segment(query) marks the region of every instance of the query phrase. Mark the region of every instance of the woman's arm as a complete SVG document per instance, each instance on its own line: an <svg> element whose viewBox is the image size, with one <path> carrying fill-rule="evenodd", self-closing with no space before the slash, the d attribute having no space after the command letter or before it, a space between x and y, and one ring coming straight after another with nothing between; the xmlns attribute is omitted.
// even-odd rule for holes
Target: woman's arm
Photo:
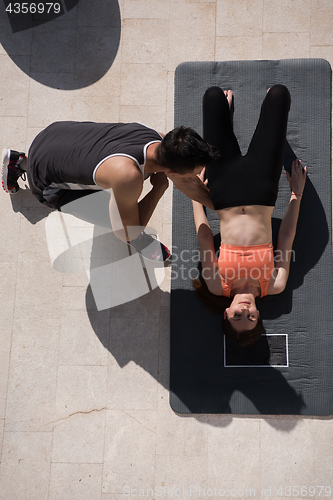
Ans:
<svg viewBox="0 0 333 500"><path fill-rule="evenodd" d="M292 253L292 246L294 241L299 213L301 201L306 180L307 168L303 169L301 161L296 159L292 164L292 170L291 177L287 171L286 174L292 192L287 210L284 216L279 230L275 261L276 275L275 280L271 280L269 293L274 294L281 293L285 288L288 278Z"/></svg>
<svg viewBox="0 0 333 500"><path fill-rule="evenodd" d="M216 295L223 295L223 290L221 278L219 273L218 264L215 251L213 235L203 207L200 203L192 200L194 220L200 249L202 268L202 275L210 292ZM199 175L203 178L203 172Z"/></svg>

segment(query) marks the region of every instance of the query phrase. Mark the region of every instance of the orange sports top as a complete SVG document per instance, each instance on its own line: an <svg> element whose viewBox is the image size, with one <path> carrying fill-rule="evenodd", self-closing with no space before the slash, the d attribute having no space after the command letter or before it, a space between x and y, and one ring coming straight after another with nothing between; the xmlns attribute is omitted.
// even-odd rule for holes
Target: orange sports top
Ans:
<svg viewBox="0 0 333 500"><path fill-rule="evenodd" d="M229 245L221 243L218 264L220 274L222 279L223 291L223 295L230 297L231 285L235 279L244 277L253 279L259 282L261 290L261 297L268 294L269 283L275 266L274 261L273 247L272 243L260 245L242 246Z"/></svg>

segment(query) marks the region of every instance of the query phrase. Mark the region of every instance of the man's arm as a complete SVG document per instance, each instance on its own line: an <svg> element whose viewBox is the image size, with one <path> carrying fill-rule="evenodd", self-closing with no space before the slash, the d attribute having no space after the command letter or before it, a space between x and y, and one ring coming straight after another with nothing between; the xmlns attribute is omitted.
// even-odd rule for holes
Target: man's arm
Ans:
<svg viewBox="0 0 333 500"><path fill-rule="evenodd" d="M198 202L202 205L214 210L214 208L210 196L209 190L199 177L195 173L193 176L185 177L180 174L168 174L168 176L172 181L176 187L178 189L191 199Z"/></svg>
<svg viewBox="0 0 333 500"><path fill-rule="evenodd" d="M153 187L149 193L139 202L139 215L140 221L142 226L146 226L152 215L156 207L158 202L168 187L169 183L167 177L164 173L161 172L157 173L153 173L150 177L150 182Z"/></svg>
<svg viewBox="0 0 333 500"><path fill-rule="evenodd" d="M151 177L152 189L142 200L138 201L142 191L142 175L139 179L134 175L129 175L126 181L122 180L114 183L110 203L110 217L112 226L115 233L118 238L124 241L128 241L136 239L144 229L151 217L156 207L158 202L164 193L168 185L167 177L163 174L153 174Z"/></svg>
<svg viewBox="0 0 333 500"><path fill-rule="evenodd" d="M287 210L282 220L278 235L276 258L276 277L270 284L269 294L277 294L282 292L285 288L288 279L292 252L292 248L295 236L302 196L305 184L307 170L305 166L304 170L300 161L296 159L292 165L292 176L287 173L287 178L291 188L292 192Z"/></svg>
<svg viewBox="0 0 333 500"><path fill-rule="evenodd" d="M134 163L128 158L119 156L111 158L102 164L97 171L96 176L96 180L97 184L106 189L111 189L111 197L109 209L112 228L118 238L124 241L132 240L138 237L148 222L159 200L162 196L168 186L168 180L164 174L152 174L151 179L152 189L143 199L139 201L143 186L143 176Z"/></svg>

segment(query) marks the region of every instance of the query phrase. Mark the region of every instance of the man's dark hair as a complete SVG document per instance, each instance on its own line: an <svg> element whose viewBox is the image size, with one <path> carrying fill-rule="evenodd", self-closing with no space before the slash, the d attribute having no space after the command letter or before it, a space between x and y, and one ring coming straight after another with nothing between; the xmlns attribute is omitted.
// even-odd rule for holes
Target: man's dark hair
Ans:
<svg viewBox="0 0 333 500"><path fill-rule="evenodd" d="M161 142L157 150L157 162L162 166L171 169L180 174L188 173L198 166L204 167L219 157L217 151L212 147L192 129L188 127L180 126L167 133Z"/></svg>

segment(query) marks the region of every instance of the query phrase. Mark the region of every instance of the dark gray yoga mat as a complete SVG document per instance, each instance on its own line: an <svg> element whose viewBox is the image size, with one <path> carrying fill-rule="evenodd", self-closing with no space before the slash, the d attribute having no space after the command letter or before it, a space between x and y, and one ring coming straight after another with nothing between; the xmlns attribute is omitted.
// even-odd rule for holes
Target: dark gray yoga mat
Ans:
<svg viewBox="0 0 333 500"><path fill-rule="evenodd" d="M289 88L292 101L288 125L285 167L289 168L295 154L308 168L308 176L301 207L294 247L295 256L286 289L281 295L258 299L258 307L264 322L265 331L259 342L250 348L242 349L224 340L221 327L221 315L215 315L200 303L192 290L191 279L197 277L199 248L197 243L191 203L182 193L174 189L173 208L173 252L178 258L172 269L171 310L171 353L170 404L174 411L181 413L276 414L324 416L333 414L332 376L333 372L333 318L331 216L331 68L327 61L320 59L300 59L296 60L211 62L183 63L177 67L175 77L175 126L182 125L191 126L202 135L202 97L208 87L215 85L234 91L234 130L244 155L247 149L258 120L261 104L269 87L280 82ZM279 225L287 207L290 195L290 188L283 173L280 182L279 196L273 215L273 232L275 241ZM206 210L218 244L219 225L215 212Z"/></svg>

